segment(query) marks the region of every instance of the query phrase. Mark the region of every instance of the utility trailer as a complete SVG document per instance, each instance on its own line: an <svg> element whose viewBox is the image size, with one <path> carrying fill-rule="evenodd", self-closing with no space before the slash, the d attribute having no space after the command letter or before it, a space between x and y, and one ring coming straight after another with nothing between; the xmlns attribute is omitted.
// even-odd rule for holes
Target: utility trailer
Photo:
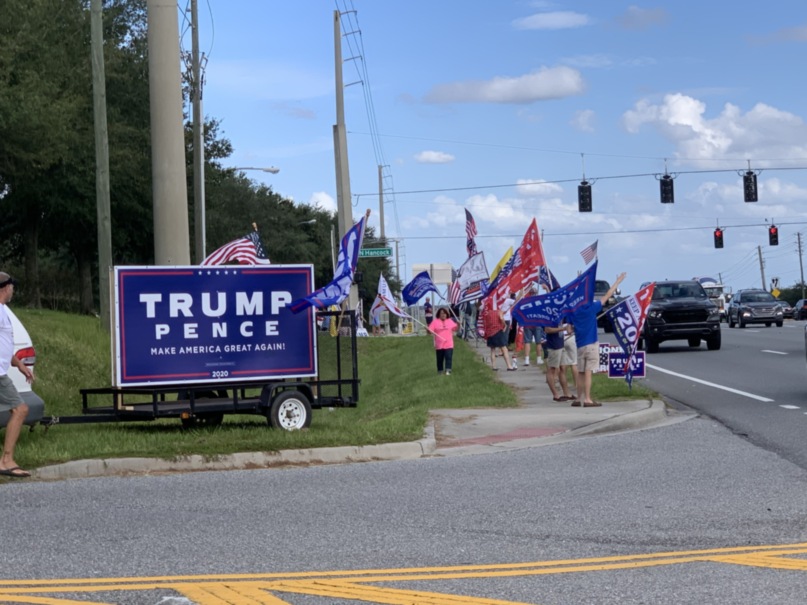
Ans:
<svg viewBox="0 0 807 605"><path fill-rule="evenodd" d="M44 417L41 422L46 426L81 423L147 421L177 417L185 427L220 425L225 414L258 415L266 417L270 426L288 431L309 427L314 409L357 406L359 395L357 352L357 319L353 311L316 311L312 307L294 314L288 304L313 290L313 267L309 265L271 265L251 267L115 267L115 329L113 333L113 386L81 389L82 407L80 416Z"/></svg>

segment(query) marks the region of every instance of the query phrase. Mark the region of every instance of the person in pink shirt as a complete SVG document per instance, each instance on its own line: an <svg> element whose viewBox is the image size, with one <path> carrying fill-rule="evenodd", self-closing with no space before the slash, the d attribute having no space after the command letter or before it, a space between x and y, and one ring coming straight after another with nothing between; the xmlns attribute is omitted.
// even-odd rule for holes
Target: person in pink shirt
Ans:
<svg viewBox="0 0 807 605"><path fill-rule="evenodd" d="M442 307L437 311L436 318L428 325L428 330L433 333L436 353L437 369L438 373L442 373L445 366L445 374L451 376L454 344L453 341L453 336L460 326L450 317L447 308Z"/></svg>

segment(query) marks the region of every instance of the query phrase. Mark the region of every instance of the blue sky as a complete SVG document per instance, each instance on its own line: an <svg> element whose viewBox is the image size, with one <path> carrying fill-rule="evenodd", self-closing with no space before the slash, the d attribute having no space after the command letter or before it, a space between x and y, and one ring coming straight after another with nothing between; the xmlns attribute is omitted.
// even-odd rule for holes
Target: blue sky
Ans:
<svg viewBox="0 0 807 605"><path fill-rule="evenodd" d="M599 240L599 277L610 280L626 270L622 293L635 292L644 281L720 274L733 289L762 286L758 250L761 246L766 282L776 276L786 287L800 280L797 234L807 235L807 135L801 64L807 48L807 21L802 0L782 0L761 5L721 1L664 0L648 4L593 1L541 2L525 0L213 0L200 4L200 46L206 57L204 113L221 121L222 132L235 146L231 166L278 166L279 174L247 173L297 203L337 208L332 132L335 110L333 13L356 10L343 16L343 30L355 32L343 38L345 112L354 220L372 208L371 224L378 230L378 164L384 164L386 236L399 239L401 279L408 282L414 264L447 262L458 266L465 260L464 207L474 215L479 233L477 243L491 269L509 246L518 244L532 218L536 217L550 268L564 284L584 268L580 249ZM759 203L744 203L740 173L748 169L758 173ZM584 174L593 186L593 213L577 211L577 186ZM660 204L657 177L665 172L675 176L675 204ZM768 246L766 219L780 226L780 246ZM725 249L713 248L713 230L718 224L725 229ZM182 47L190 50L190 32L183 34ZM263 231L264 239L289 236Z"/></svg>

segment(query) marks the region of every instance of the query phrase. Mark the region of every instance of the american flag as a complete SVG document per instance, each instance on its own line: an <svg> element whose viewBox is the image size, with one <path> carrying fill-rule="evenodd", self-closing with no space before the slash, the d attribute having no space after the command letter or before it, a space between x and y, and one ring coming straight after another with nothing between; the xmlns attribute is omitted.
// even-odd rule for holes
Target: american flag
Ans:
<svg viewBox="0 0 807 605"><path fill-rule="evenodd" d="M466 223L467 248L469 258L477 253L477 250L474 238L477 234L477 230L474 219L470 212L465 208Z"/></svg>
<svg viewBox="0 0 807 605"><path fill-rule="evenodd" d="M459 277L457 271L452 268L451 272L452 274L452 282L450 285L448 293L448 300L451 305L455 305L459 302L461 291L458 278Z"/></svg>
<svg viewBox="0 0 807 605"><path fill-rule="evenodd" d="M221 265L230 262L236 261L241 264L253 265L260 264L271 264L265 253L258 231L252 231L243 237L235 240L219 248L209 255L200 263L202 266L211 265Z"/></svg>
<svg viewBox="0 0 807 605"><path fill-rule="evenodd" d="M588 264L597 257L597 248L598 240L595 240L595 242L583 249L580 253L585 263Z"/></svg>

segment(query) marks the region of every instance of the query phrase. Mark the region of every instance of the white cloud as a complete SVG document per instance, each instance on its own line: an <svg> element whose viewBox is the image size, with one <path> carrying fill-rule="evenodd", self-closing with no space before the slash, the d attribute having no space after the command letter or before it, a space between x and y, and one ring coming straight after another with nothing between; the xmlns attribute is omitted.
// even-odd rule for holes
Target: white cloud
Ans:
<svg viewBox="0 0 807 605"><path fill-rule="evenodd" d="M337 205L336 201L332 196L325 192L314 192L306 203L306 204L312 207L319 208L326 211L333 212L337 212Z"/></svg>
<svg viewBox="0 0 807 605"><path fill-rule="evenodd" d="M414 157L417 162L431 164L443 164L453 162L455 158L453 155L445 152L429 150L425 150L416 154Z"/></svg>
<svg viewBox="0 0 807 605"><path fill-rule="evenodd" d="M514 103L519 104L551 99L557 99L580 94L584 91L585 84L579 71L569 67L561 66L552 68L544 67L528 74L516 77L499 76L487 81L469 81L448 83L435 86L426 96L426 101L434 103Z"/></svg>
<svg viewBox="0 0 807 605"><path fill-rule="evenodd" d="M524 197L545 197L553 195L560 195L563 191L562 187L556 183L550 183L540 179L533 180L527 179L519 179L517 182L517 192Z"/></svg>
<svg viewBox="0 0 807 605"><path fill-rule="evenodd" d="M595 111L589 109L576 112L571 122L572 125L578 130L584 132L594 132Z"/></svg>
<svg viewBox="0 0 807 605"><path fill-rule="evenodd" d="M590 23L588 16L583 14L569 11L556 11L554 12L544 12L517 19L512 22L513 28L524 30L553 30L575 28L584 26Z"/></svg>
<svg viewBox="0 0 807 605"><path fill-rule="evenodd" d="M759 102L745 114L735 105L727 103L720 114L712 119L705 118L706 106L703 102L683 94L677 93L664 96L662 103L654 104L645 99L637 102L634 108L624 113L622 119L624 126L629 133L637 133L644 124L652 126L663 136L675 144L677 148L676 156L683 161L721 160L730 159L752 160L753 165L760 167L775 165L780 166L790 158L794 161L802 161L807 154L807 125L800 117Z"/></svg>

